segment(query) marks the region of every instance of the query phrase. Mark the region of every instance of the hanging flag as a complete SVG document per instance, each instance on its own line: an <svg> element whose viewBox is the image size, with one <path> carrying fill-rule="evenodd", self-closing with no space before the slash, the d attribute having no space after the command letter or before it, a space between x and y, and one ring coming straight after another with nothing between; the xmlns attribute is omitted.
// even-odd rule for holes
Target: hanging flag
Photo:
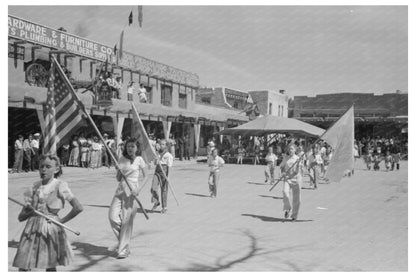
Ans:
<svg viewBox="0 0 416 277"><path fill-rule="evenodd" d="M146 163L150 163L156 159L157 155L155 151L150 142L149 138L141 120L137 110L133 102L132 101L133 118L132 131L131 133L133 138L137 138L140 144L141 150L141 155L143 159L144 159Z"/></svg>
<svg viewBox="0 0 416 277"><path fill-rule="evenodd" d="M120 35L120 39L119 46L118 55L119 59L122 59L123 51L123 46L124 34L124 30L123 30Z"/></svg>
<svg viewBox="0 0 416 277"><path fill-rule="evenodd" d="M116 43L113 49L114 56L115 55L117 55L117 45Z"/></svg>
<svg viewBox="0 0 416 277"><path fill-rule="evenodd" d="M43 108L45 121L44 138L45 138L44 142L43 153L55 153L63 143L68 142L70 137L75 130L80 127L83 120L82 116L84 108L82 103L77 98L71 84L59 64L53 56L50 71L49 88L47 94L47 98Z"/></svg>
<svg viewBox="0 0 416 277"><path fill-rule="evenodd" d="M133 22L133 15L132 10L128 18L128 25L130 26Z"/></svg>
<svg viewBox="0 0 416 277"><path fill-rule="evenodd" d="M352 106L342 117L337 120L333 126L332 126L322 135L321 139L326 141L334 150L332 154L332 158L330 161L327 172L327 178L335 182L339 182L342 178L346 170L354 170L354 156L353 152L354 144L354 107Z"/></svg>
<svg viewBox="0 0 416 277"><path fill-rule="evenodd" d="M143 17L143 6L138 6L138 18L139 26L142 27Z"/></svg>

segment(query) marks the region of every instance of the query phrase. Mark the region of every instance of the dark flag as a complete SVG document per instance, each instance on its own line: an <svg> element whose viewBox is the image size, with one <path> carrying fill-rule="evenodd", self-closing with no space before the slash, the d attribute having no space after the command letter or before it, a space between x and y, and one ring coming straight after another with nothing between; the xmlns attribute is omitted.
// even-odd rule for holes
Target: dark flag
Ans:
<svg viewBox="0 0 416 277"><path fill-rule="evenodd" d="M128 18L128 22L129 26L133 23L133 15L132 10Z"/></svg>
<svg viewBox="0 0 416 277"><path fill-rule="evenodd" d="M79 127L83 119L82 115L84 110L83 105L78 99L68 79L64 73L61 67L53 56L52 60L50 72L49 89L48 89L46 102L43 109L45 121L44 137L45 139L44 144L43 153L55 153L63 143L68 141L73 131Z"/></svg>
<svg viewBox="0 0 416 277"><path fill-rule="evenodd" d="M114 55L117 55L117 45L116 43L113 49Z"/></svg>
<svg viewBox="0 0 416 277"><path fill-rule="evenodd" d="M123 51L123 46L124 34L124 30L123 30L120 35L119 49L118 52L119 59L122 59Z"/></svg>
<svg viewBox="0 0 416 277"><path fill-rule="evenodd" d="M138 18L139 26L142 27L143 17L143 6L138 6Z"/></svg>

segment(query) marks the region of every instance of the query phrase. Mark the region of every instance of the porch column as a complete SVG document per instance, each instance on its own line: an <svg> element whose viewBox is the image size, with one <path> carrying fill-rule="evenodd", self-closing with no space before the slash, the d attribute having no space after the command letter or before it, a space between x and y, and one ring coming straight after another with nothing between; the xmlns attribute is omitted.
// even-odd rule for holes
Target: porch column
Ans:
<svg viewBox="0 0 416 277"><path fill-rule="evenodd" d="M200 135L200 129L201 125L199 123L195 123L194 125L195 143L195 154L196 156L199 151L199 147Z"/></svg>
<svg viewBox="0 0 416 277"><path fill-rule="evenodd" d="M120 117L118 113L117 114L116 116L112 116L112 118L114 129L114 133L115 133L117 137L117 142L116 140L117 146L118 146L121 141L122 132L124 123L125 117Z"/></svg>
<svg viewBox="0 0 416 277"><path fill-rule="evenodd" d="M41 110L37 109L36 110L41 129L42 137L44 139L46 134L45 133L45 123L43 111L43 106Z"/></svg>
<svg viewBox="0 0 416 277"><path fill-rule="evenodd" d="M169 139L170 132L172 124L172 123L173 122L169 121L166 120L162 121L164 136L165 136L165 139Z"/></svg>
<svg viewBox="0 0 416 277"><path fill-rule="evenodd" d="M226 128L223 126L219 126L219 130L220 132L224 130ZM223 139L223 135L220 135L220 141L222 145Z"/></svg>

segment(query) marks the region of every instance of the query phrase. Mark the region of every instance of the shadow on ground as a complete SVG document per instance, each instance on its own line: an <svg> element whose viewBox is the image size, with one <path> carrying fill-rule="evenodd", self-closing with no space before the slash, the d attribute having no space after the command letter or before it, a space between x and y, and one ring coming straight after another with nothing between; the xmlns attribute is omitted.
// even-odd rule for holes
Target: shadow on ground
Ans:
<svg viewBox="0 0 416 277"><path fill-rule="evenodd" d="M109 257L115 257L115 253L111 251L108 250L108 247L104 246L99 246L88 243L80 242L75 242L71 244L75 247L74 250L79 251L81 256L88 260L87 261L87 262L78 266L78 267L72 270L73 271L82 271L87 269L108 258ZM102 256L97 259L94 259L93 256Z"/></svg>
<svg viewBox="0 0 416 277"><path fill-rule="evenodd" d="M207 264L195 263L191 263L188 267L182 268L171 268L167 271L192 271L211 272L215 272L227 270L238 264L243 263L253 258L258 256L272 254L282 252L295 250L301 246L295 246L278 249L270 251L263 251L263 249L258 246L258 239L248 230L242 231L243 235L249 239L250 243L245 253L241 257L225 261L229 256L235 253L235 250L230 249L230 253L217 258L212 265ZM288 261L283 261L283 264L290 266L292 270L296 271L300 271L300 268L295 264Z"/></svg>
<svg viewBox="0 0 416 277"><path fill-rule="evenodd" d="M248 214L241 214L242 216L246 216L256 218L266 222L291 222L295 223L302 222L309 222L314 220L294 220L282 218L278 218L265 216L260 215Z"/></svg>
<svg viewBox="0 0 416 277"><path fill-rule="evenodd" d="M258 195L258 196L266 198L279 199L280 199L280 200L284 198L282 197L273 196L267 195Z"/></svg>
<svg viewBox="0 0 416 277"><path fill-rule="evenodd" d="M208 197L209 199L210 195L197 194L193 193L192 193L184 193L187 195L201 197Z"/></svg>
<svg viewBox="0 0 416 277"><path fill-rule="evenodd" d="M270 183L266 183L252 182L250 181L246 183L250 184L259 185L266 186L270 186Z"/></svg>
<svg viewBox="0 0 416 277"><path fill-rule="evenodd" d="M110 208L110 206L108 205L101 205L89 204L85 204L82 206L86 206L100 208Z"/></svg>

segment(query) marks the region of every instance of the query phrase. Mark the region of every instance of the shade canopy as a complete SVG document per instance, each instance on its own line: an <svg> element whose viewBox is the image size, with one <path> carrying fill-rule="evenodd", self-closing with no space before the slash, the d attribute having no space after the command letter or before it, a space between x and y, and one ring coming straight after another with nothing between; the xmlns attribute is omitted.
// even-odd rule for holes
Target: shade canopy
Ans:
<svg viewBox="0 0 416 277"><path fill-rule="evenodd" d="M277 117L278 116L266 115L268 116L261 117L242 125L232 128L228 128L218 133L221 135L230 135L253 136L261 136L269 134L280 133L290 133L294 134L311 136L315 137L320 136L324 133L325 130L321 128L315 126L293 118Z"/></svg>

